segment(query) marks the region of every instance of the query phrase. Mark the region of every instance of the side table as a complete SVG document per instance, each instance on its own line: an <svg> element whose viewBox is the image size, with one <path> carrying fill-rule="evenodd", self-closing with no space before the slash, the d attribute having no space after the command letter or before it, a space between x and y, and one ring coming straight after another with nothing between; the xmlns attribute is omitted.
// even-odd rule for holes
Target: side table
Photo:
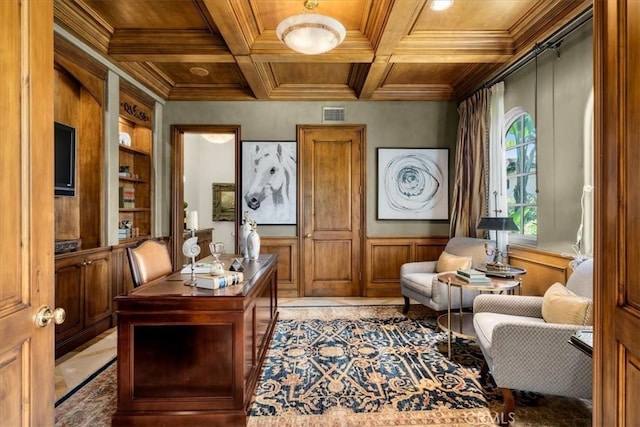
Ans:
<svg viewBox="0 0 640 427"><path fill-rule="evenodd" d="M462 305L462 290L466 289L478 291L489 291L493 292L498 291L513 294L515 289L520 287L520 281L491 277L491 283L471 283L457 277L455 273L442 273L437 275L437 280L442 283L446 284L448 288L448 296L447 313L439 316L437 320L438 327L447 333L448 353L449 360L452 356L451 343L453 335L467 339L476 339L476 334L473 325L473 313L463 312ZM453 312L451 306L451 286L460 288L459 312Z"/></svg>

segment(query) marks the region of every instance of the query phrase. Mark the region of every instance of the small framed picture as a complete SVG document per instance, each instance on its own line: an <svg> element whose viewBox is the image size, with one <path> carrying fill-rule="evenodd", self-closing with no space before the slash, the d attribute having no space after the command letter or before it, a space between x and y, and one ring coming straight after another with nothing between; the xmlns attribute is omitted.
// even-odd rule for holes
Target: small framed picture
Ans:
<svg viewBox="0 0 640 427"><path fill-rule="evenodd" d="M242 175L241 202L242 212L248 211L250 218L258 224L296 224L297 186L297 145L295 141L243 141L241 145L241 171Z"/></svg>
<svg viewBox="0 0 640 427"><path fill-rule="evenodd" d="M378 219L403 220L449 220L449 174L448 170L449 154L449 149L407 148L377 148L378 195L377 206Z"/></svg>
<svg viewBox="0 0 640 427"><path fill-rule="evenodd" d="M212 183L212 189L213 193L212 202L213 213L212 218L213 221L235 221L236 210L235 207L235 200L236 196L235 191L236 186L232 183Z"/></svg>

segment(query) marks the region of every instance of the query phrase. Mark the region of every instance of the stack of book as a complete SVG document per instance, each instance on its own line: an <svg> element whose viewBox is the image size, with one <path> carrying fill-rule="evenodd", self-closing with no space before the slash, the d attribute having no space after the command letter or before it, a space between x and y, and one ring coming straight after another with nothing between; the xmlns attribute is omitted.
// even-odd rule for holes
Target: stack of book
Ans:
<svg viewBox="0 0 640 427"><path fill-rule="evenodd" d="M479 283L483 284L492 282L490 278L486 276L486 274L480 271L473 269L458 269L456 273L457 277L470 283Z"/></svg>
<svg viewBox="0 0 640 427"><path fill-rule="evenodd" d="M135 188L128 186L119 187L119 208L135 208Z"/></svg>

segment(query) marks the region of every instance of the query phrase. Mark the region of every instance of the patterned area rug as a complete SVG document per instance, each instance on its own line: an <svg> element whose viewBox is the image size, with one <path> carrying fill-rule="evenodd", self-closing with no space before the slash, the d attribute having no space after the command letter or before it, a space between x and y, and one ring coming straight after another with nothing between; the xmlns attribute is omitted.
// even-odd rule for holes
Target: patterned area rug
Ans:
<svg viewBox="0 0 640 427"><path fill-rule="evenodd" d="M447 359L446 334L435 331L435 316L423 307L412 307L409 316L402 315L399 307L363 307L284 308L280 310L280 316L250 411L248 426L472 426L494 425L502 404L501 394L490 379L487 383L479 378L479 371L483 355L472 341L456 339L453 344L453 359ZM107 426L115 409L115 364L99 375L89 384L56 409L56 426ZM516 392L516 418L513 426L591 426L591 402Z"/></svg>

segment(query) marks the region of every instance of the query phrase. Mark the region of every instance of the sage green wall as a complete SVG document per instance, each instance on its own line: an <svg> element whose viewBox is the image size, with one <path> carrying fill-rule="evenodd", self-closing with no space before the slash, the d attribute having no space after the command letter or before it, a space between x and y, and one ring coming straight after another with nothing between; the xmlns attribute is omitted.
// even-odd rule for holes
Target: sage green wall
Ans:
<svg viewBox="0 0 640 427"><path fill-rule="evenodd" d="M539 55L537 67L537 103L535 98L536 76L536 65L534 60L505 80L505 112L516 106L522 107L533 117L536 124L538 157L538 248L561 252L572 253L571 245L575 243L581 217L581 199L583 183L583 134L585 110L593 85L593 49L592 28L590 24L586 24L567 38L556 52L550 49Z"/></svg>
<svg viewBox="0 0 640 427"><path fill-rule="evenodd" d="M161 159L158 174L162 180L160 221L165 235L169 235L170 175L170 126L177 124L232 124L241 126L242 140L296 140L296 126L300 124L322 124L322 107L345 107L345 124L366 125L366 224L368 236L439 236L448 235L448 221L377 221L376 216L376 197L377 185L376 162L376 147L410 147L449 148L450 186L455 153L458 115L455 103L449 102L360 101L348 102L310 102L225 101L221 102L166 102L163 113L163 128L160 151ZM293 226L264 226L261 230L264 235L276 235L293 236L296 230Z"/></svg>

